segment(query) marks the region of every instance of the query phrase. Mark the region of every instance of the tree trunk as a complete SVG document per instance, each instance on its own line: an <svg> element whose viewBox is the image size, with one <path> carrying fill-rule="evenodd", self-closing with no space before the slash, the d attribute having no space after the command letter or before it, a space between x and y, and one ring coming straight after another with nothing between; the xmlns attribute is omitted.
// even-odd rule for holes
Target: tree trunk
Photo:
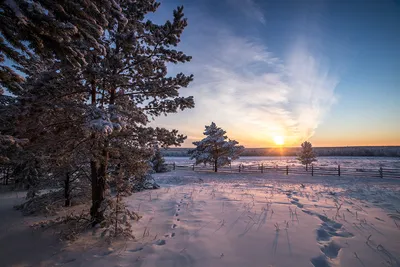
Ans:
<svg viewBox="0 0 400 267"><path fill-rule="evenodd" d="M95 161L91 161L91 176L92 182L91 180L92 186L92 206L90 212L93 221L93 225L100 223L104 220L104 211L100 209L101 205L105 198L105 186L106 178L105 180L106 170L106 162L102 162L99 167L99 163ZM108 152L107 155L108 157Z"/></svg>
<svg viewBox="0 0 400 267"><path fill-rule="evenodd" d="M93 226L100 223L104 220L104 210L100 209L101 205L105 198L105 190L106 174L108 158L108 153L105 147L103 153L103 158L100 162L100 166L98 159L91 160L90 164L91 168L91 176L92 198L92 205L90 211L91 217L93 222ZM93 76L91 83L91 104L96 108L97 96L97 86L95 77ZM92 135L94 142L98 142L96 139L94 132ZM95 62L95 58L93 55L94 60Z"/></svg>
<svg viewBox="0 0 400 267"><path fill-rule="evenodd" d="M64 193L65 203L65 207L67 207L71 205L70 192L70 174L68 171L66 174L66 178L64 182Z"/></svg>
<svg viewBox="0 0 400 267"><path fill-rule="evenodd" d="M217 159L215 159L214 162L214 172L217 172L218 170L217 163Z"/></svg>

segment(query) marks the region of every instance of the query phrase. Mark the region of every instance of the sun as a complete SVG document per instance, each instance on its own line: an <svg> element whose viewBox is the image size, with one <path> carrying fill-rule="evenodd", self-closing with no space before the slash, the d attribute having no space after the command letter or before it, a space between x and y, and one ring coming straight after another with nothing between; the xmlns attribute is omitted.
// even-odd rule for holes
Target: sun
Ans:
<svg viewBox="0 0 400 267"><path fill-rule="evenodd" d="M284 145L284 137L282 136L275 136L273 139L276 145L280 145L278 146Z"/></svg>

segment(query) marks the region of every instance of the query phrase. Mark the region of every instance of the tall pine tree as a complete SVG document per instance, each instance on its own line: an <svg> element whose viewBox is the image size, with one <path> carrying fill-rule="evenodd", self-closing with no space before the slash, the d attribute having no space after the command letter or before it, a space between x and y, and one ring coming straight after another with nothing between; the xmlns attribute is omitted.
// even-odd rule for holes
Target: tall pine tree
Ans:
<svg viewBox="0 0 400 267"><path fill-rule="evenodd" d="M173 21L168 21L161 26L144 19L147 13L156 11L159 4L152 0L131 1L127 0L113 1L112 8L102 1L32 1L26 1L27 5L42 6L53 4L40 14L54 24L55 30L62 22L73 29L73 34L64 36L66 43L60 36L57 43L45 34L35 36L35 31L29 28L5 28L18 37L15 48L25 40L39 38L38 45L32 41L32 48L25 50L32 53L19 62L17 57L12 58L19 66L26 65L24 72L27 76L25 80L17 85L18 91L9 83L1 84L16 96L17 123L15 135L28 138L34 147L42 144L41 157L45 158L51 155L60 158L59 162L72 162L76 155L86 155L91 174L92 202L91 214L95 224L102 221L108 201L106 201L108 183L114 176L125 181L139 176L148 169L147 161L153 154L154 139L163 147L180 144L186 139L175 130L151 127L147 125L151 118L185 109L194 107L193 97L179 97L179 89L188 85L193 78L180 73L175 76L167 75L167 64L188 62L191 58L175 48L187 23L181 6L173 13ZM18 1L17 10L14 0L4 6L9 20L25 20L24 13L31 11ZM41 23L31 19L28 24L35 30L41 28ZM11 37L2 43L8 47L12 47ZM80 23L76 27L72 27L75 21ZM55 39L59 31L54 30ZM91 29L95 32L87 32L87 28ZM27 60L34 63L30 67ZM68 16L62 16L68 10Z"/></svg>

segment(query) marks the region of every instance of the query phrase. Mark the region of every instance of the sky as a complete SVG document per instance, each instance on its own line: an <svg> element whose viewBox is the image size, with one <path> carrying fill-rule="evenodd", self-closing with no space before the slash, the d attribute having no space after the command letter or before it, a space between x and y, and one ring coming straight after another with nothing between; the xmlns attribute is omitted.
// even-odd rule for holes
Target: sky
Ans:
<svg viewBox="0 0 400 267"><path fill-rule="evenodd" d="M202 139L205 126L214 122L227 132L228 137L247 147L277 147L275 140L284 140L284 146L298 146L305 140L312 142L313 146L363 146L400 145L400 0L158 0L162 4L155 13L148 16L153 22L162 23L173 18L172 10L182 4L188 23L177 49L193 57L189 63L168 66L170 76L180 72L194 75L194 80L188 87L181 90L182 96L194 96L196 108L156 118L151 125L178 130L188 137L182 147L193 147L192 142Z"/></svg>
<svg viewBox="0 0 400 267"><path fill-rule="evenodd" d="M163 0L159 9L151 18L156 23L172 18L172 10L179 5L183 5L188 24L178 48L194 58L190 63L169 66L170 74L181 72L194 74L194 82L187 88L181 89L184 96L194 95L196 108L156 119L152 124L177 129L188 137L183 147L192 147L192 142L203 138L204 127L214 122L227 132L228 137L247 147L275 147L274 137L283 136L286 146L298 146L303 141L308 140L316 146L400 145L400 0L353 0L349 1L297 0L175 0Z"/></svg>

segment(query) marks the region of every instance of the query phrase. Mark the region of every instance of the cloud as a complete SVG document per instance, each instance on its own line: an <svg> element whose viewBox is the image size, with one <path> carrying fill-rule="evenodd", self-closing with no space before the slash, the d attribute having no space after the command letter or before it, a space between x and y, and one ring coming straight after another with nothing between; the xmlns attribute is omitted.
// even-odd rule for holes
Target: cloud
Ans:
<svg viewBox="0 0 400 267"><path fill-rule="evenodd" d="M300 38L293 45L284 58L278 58L269 50L267 46L257 39L235 35L227 29L210 25L201 25L187 36L185 45L181 48L188 54L194 56L192 62L181 66L174 66L169 70L195 74L195 79L188 89L182 91L184 95L194 95L196 104L195 109L168 116L156 121L164 126L173 126L189 136L200 136L205 126L213 121L228 131L230 137L238 140L248 146L268 146L276 135L284 135L288 144L296 144L311 137L336 99L334 90L339 80L331 73L328 62L321 56L311 52L306 41Z"/></svg>
<svg viewBox="0 0 400 267"><path fill-rule="evenodd" d="M240 1L234 0L227 0L228 4L235 7L236 9L240 10L249 18L255 19L259 22L265 25L266 23L265 17L259 5L253 0L244 0Z"/></svg>

